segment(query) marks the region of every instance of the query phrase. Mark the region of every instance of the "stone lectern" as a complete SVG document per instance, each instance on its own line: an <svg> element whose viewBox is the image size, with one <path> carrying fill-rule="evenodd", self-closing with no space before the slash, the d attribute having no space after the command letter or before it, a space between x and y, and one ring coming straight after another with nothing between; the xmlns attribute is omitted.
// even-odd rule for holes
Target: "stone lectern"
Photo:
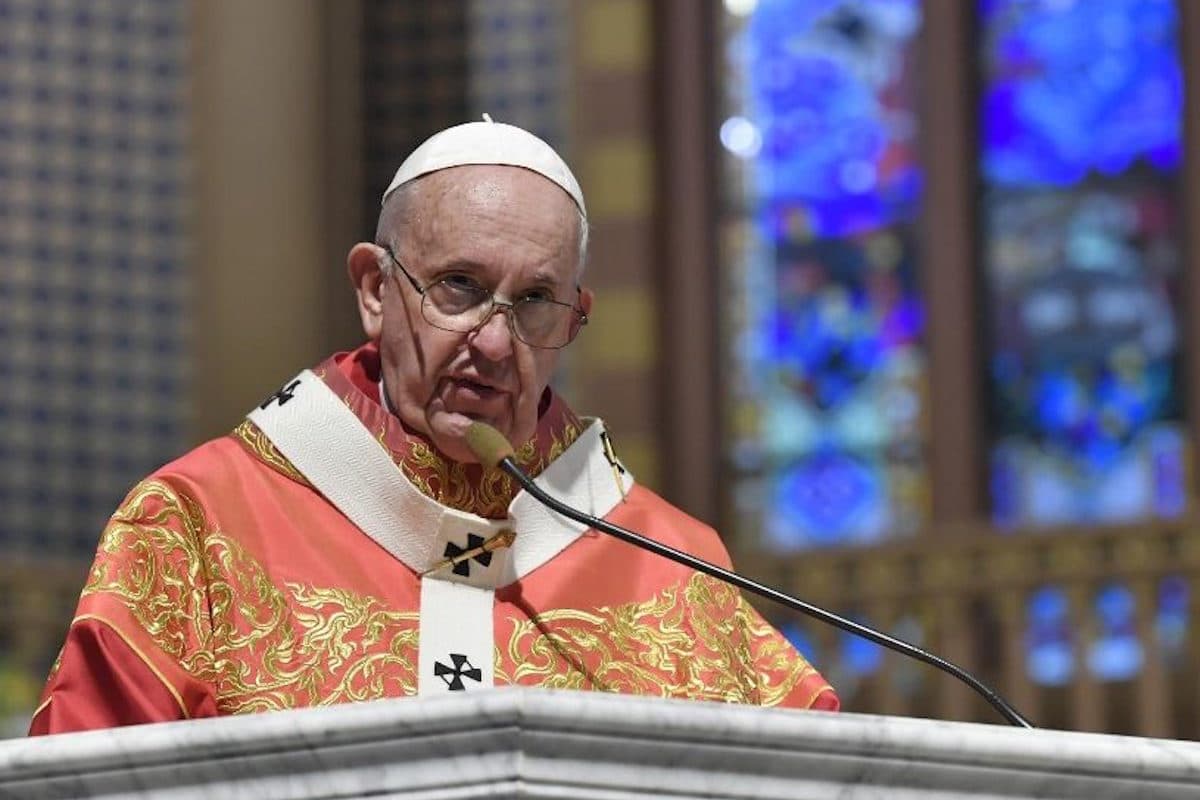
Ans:
<svg viewBox="0 0 1200 800"><path fill-rule="evenodd" d="M427 699L402 699L277 713L164 724L0 742L0 798L128 797L183 798L512 798L845 798L1054 797L1077 798L1200 798L1200 743L1136 738L878 716L778 710L604 694L507 688Z"/></svg>

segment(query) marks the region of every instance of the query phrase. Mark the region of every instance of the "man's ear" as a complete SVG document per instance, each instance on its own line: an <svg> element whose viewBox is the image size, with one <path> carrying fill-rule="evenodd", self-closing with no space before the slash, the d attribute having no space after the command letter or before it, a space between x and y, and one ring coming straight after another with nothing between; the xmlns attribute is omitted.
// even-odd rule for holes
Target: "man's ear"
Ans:
<svg viewBox="0 0 1200 800"><path fill-rule="evenodd" d="M585 315L590 316L594 294L592 290L585 286L580 288L579 299L579 307Z"/></svg>
<svg viewBox="0 0 1200 800"><path fill-rule="evenodd" d="M373 243L360 242L351 249L347 258L347 269L350 280L356 292L357 304L364 332L368 339L374 341L379 339L382 331L383 311L382 299L385 283L381 265L382 249Z"/></svg>

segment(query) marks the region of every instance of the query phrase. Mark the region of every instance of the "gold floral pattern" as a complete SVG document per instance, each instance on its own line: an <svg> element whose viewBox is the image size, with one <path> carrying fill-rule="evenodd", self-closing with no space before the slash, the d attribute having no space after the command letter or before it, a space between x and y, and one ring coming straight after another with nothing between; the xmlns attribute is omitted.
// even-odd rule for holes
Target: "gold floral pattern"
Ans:
<svg viewBox="0 0 1200 800"><path fill-rule="evenodd" d="M447 459L423 440L411 436L407 454L393 453L393 457L406 476L423 494L444 505L474 513L487 518L504 518L509 504L520 488L509 475L497 469L483 469L477 464L464 464ZM534 440L527 441L514 455L523 470L531 475L537 475L566 450L578 437L581 431L577 422L566 422L560 432L551 432L547 449L539 453Z"/></svg>
<svg viewBox="0 0 1200 800"><path fill-rule="evenodd" d="M263 431L247 419L242 422L229 434L239 441L254 455L260 460L279 473L303 485L311 485L299 470L285 457L279 451Z"/></svg>
<svg viewBox="0 0 1200 800"><path fill-rule="evenodd" d="M221 713L273 710L415 693L418 614L387 610L379 600L340 589L320 589L289 582L277 588L257 562L228 534L209 527L200 506L162 481L146 481L137 487L109 523L83 595L105 594L117 597L154 644L196 679L212 685Z"/></svg>
<svg viewBox="0 0 1200 800"><path fill-rule="evenodd" d="M544 612L529 620L514 620L514 630L503 657L497 657L496 681L570 689L586 689L777 706L807 678L817 679L816 690L825 686L813 668L730 587L698 572L683 587L669 587L650 600L588 611L565 609Z"/></svg>
<svg viewBox="0 0 1200 800"><path fill-rule="evenodd" d="M107 527L83 594L115 599L152 643L193 678L210 687L220 713L264 711L416 694L419 613L392 609L382 600L340 588L322 588L290 581L275 584L264 568L230 534L213 525L196 502L164 480L148 480L132 491ZM507 643L496 643L496 682L776 705L809 680L809 702L826 686L812 668L732 588L698 573L685 584L668 587L645 601L592 609L554 609L529 619L514 617Z"/></svg>

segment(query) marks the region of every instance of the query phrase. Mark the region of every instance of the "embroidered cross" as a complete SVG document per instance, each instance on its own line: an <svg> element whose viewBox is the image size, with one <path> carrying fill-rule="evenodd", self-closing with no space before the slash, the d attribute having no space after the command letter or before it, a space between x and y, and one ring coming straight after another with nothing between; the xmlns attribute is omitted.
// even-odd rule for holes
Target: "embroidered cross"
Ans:
<svg viewBox="0 0 1200 800"><path fill-rule="evenodd" d="M462 678L468 678L478 683L482 681L482 673L480 669L471 665L466 655L451 652L450 656L453 666L449 666L439 661L434 661L434 676L441 678L446 684L449 691L461 691L466 689Z"/></svg>
<svg viewBox="0 0 1200 800"><path fill-rule="evenodd" d="M452 559L467 551L481 548L486 540L481 536L469 532L466 547L461 547L452 542L447 543L443 554L445 558ZM469 578L470 572L470 561L474 560L485 568L489 566L492 559L492 554L489 550L476 555L471 559L462 561L454 565L453 572L458 575Z"/></svg>
<svg viewBox="0 0 1200 800"><path fill-rule="evenodd" d="M264 411L272 402L278 401L278 405L282 406L292 399L296 388L300 384L300 379L295 379L291 383L284 386L275 392L262 403L259 408Z"/></svg>

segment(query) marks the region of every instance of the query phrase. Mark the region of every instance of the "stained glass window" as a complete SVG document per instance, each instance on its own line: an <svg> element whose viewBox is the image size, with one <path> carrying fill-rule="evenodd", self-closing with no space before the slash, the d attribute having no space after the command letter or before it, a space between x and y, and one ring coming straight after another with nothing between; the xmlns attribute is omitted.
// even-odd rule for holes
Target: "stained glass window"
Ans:
<svg viewBox="0 0 1200 800"><path fill-rule="evenodd" d="M1186 579L1179 575L1170 575L1158 582L1154 641L1142 642L1136 629L1137 600L1129 587L1115 581L1100 587L1092 598L1092 619L1082 623L1070 619L1067 593L1060 587L1043 587L1031 595L1027 607L1025 640L1026 646L1026 668L1031 679L1039 685L1060 686L1068 684L1076 674L1077 650L1082 652L1089 672L1101 681L1125 681L1137 676L1145 660L1147 646L1154 657L1163 657L1168 665L1179 666L1183 657L1187 631L1189 594ZM1087 639L1080 644L1074 640L1083 632L1087 632Z"/></svg>
<svg viewBox="0 0 1200 800"><path fill-rule="evenodd" d="M738 534L768 549L787 551L823 544L872 541L916 528L925 519L927 490L921 423L926 404L922 305L917 293L913 225L920 201L922 176L916 154L914 43L922 21L918 0L726 0L722 23L725 57L721 123L723 208L721 229L723 340L734 343L726 354L728 445L735 485L734 520Z"/></svg>
<svg viewBox="0 0 1200 800"><path fill-rule="evenodd" d="M990 477L993 518L1004 525L1105 521L1178 514L1184 510L1190 455L1182 424L1176 291L1179 274L1177 183L1181 152L1182 82L1177 43L1177 7L1172 0L983 0L978 4L983 85L980 95L983 259L989 300L991 449Z"/></svg>

